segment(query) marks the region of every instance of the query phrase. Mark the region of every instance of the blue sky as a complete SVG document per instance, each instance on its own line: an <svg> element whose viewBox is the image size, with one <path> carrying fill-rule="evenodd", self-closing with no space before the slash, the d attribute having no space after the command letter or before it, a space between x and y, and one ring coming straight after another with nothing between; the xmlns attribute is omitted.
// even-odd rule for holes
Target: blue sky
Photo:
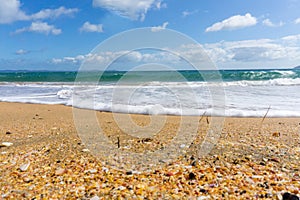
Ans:
<svg viewBox="0 0 300 200"><path fill-rule="evenodd" d="M151 27L153 31L159 31L167 28L178 31L196 40L220 69L283 68L288 68L300 65L300 0L273 1L269 0L230 0L226 1L214 0L132 0L78 0L74 1L60 0L0 0L0 70L76 70L85 59L92 57L90 53L98 44L116 34L130 29L146 27ZM199 47L192 45L180 50L183 55L199 51ZM143 53L137 53L138 58L143 60Z"/></svg>

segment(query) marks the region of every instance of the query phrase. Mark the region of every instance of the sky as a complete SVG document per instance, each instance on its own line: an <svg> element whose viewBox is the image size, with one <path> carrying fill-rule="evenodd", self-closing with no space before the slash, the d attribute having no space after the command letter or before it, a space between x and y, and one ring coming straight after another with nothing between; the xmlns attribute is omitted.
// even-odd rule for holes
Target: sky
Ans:
<svg viewBox="0 0 300 200"><path fill-rule="evenodd" d="M94 55L92 51L96 46L118 34L132 29L148 27L154 32L158 32L169 29L179 32L196 41L200 45L191 45L185 44L178 48L178 53L184 55L193 60L203 50L219 69L258 69L291 68L300 65L300 0L229 0L225 1L217 0L88 0L70 1L66 0L0 0L0 70L57 70L62 71L78 69L85 60L95 60L101 64L101 60L112 55L121 55L122 51L104 52ZM174 56L166 56L165 52L142 52L131 53L131 58L120 65L122 70L126 70L127 62L146 63L154 60L158 63L179 65L176 67L184 69ZM141 40L144 36L137 36L136 40ZM173 62L168 62L173 58Z"/></svg>

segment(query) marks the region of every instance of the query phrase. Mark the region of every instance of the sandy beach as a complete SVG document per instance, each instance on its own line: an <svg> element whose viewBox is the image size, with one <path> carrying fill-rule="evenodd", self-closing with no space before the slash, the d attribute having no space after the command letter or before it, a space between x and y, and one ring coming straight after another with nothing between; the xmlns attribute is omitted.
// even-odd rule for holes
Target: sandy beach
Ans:
<svg viewBox="0 0 300 200"><path fill-rule="evenodd" d="M197 140L187 148L186 154L166 165L146 172L138 171L121 171L112 168L100 159L96 159L83 143L77 132L74 122L72 108L61 105L46 105L11 103L1 102L0 107L0 198L25 199L130 199L134 198L139 199L255 199L259 198L276 199L281 199L284 192L300 195L300 165L300 118L226 118L216 145L208 155L198 158L195 152L195 148L204 138L211 119L207 117L197 117L199 124ZM102 112L96 112L102 130L113 142L120 151L130 145L131 149L138 152L148 149L154 151L166 145L178 128L181 118L177 116L166 116L166 123L158 136L146 140L136 139L123 133L119 128L112 113ZM142 115L132 115L132 120L140 126L147 126L150 122L150 117Z"/></svg>

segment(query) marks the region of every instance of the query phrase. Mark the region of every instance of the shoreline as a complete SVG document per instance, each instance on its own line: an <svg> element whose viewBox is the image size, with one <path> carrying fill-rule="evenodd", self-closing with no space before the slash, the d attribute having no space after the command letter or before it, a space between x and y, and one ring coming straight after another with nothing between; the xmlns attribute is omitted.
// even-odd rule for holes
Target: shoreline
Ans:
<svg viewBox="0 0 300 200"><path fill-rule="evenodd" d="M124 172L113 169L100 160L96 159L83 145L74 125L72 107L63 105L52 105L13 103L0 102L0 142L11 142L12 146L0 148L0 173L2 177L0 183L0 193L1 197L30 198L36 197L40 199L42 192L45 197L71 198L69 197L90 198L96 196L106 199L119 197L124 198L134 197L171 198L193 198L204 196L211 198L255 198L262 194L271 199L277 198L284 192L300 194L300 174L299 170L300 156L300 118L271 118L267 116L261 125L262 118L250 117L224 117L224 125L215 147L210 153L201 158L195 158L195 147L202 142L208 127L210 118L205 116L199 125L197 142L190 146L185 157L181 157L168 165L159 167L152 172L144 173ZM105 134L114 142L120 139L120 149L130 146L133 150L138 152L144 149L155 150L167 144L177 130L180 116L165 116L166 124L156 136L146 142L133 139L123 134L116 123L114 115L121 116L125 114L96 111L96 113ZM145 115L130 114L131 120L140 126L149 126L151 116ZM126 121L120 118L119 125L124 125ZM202 116L195 116L189 119L198 119ZM269 183L261 187L265 182ZM157 124L152 124L155 128Z"/></svg>
<svg viewBox="0 0 300 200"><path fill-rule="evenodd" d="M95 112L105 113L116 114L137 115L140 116L167 116L182 117L180 116L187 117L211 117L222 118L227 119L225 118L240 119L238 118L245 119L260 119L264 118L268 119L300 119L300 116L267 116L269 115L263 116L256 116L252 115L246 116L230 116L212 115L214 116L207 115L203 115L206 113L204 113L201 115L185 115L165 114L155 114L135 113L130 113L116 112L101 110L97 110L86 108L81 108L73 107L73 105L67 105L62 103L54 104L37 103L27 102L14 102L0 101L0 104L16 104L27 105L27 104L31 105L35 105L54 106L62 106L69 107L73 109L87 110Z"/></svg>

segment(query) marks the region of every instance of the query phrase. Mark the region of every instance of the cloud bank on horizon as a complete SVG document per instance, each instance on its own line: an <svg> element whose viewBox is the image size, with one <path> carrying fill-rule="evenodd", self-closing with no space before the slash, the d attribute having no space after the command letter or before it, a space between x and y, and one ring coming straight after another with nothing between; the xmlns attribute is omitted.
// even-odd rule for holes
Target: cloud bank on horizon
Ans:
<svg viewBox="0 0 300 200"><path fill-rule="evenodd" d="M41 69L66 70L76 70L84 60L101 64L101 60L106 60L105 56L117 56L123 52L116 47L116 52L104 52L100 55L94 55L89 52L102 41L120 32L134 28L151 27L151 32L159 32L165 29L169 28L183 33L199 42L199 45L188 45L178 46L178 52L183 55L192 59L204 49L217 66L222 69L251 68L287 68L300 65L300 15L298 11L300 0L288 0L284 3L267 0L263 2L258 0L241 2L230 0L224 5L220 6L216 0L200 2L196 0L189 3L167 0L94 0L90 3L83 0L76 2L64 2L57 0L45 3L37 2L28 2L20 0L0 0L0 70L15 69L24 69L37 70ZM162 52L134 52L131 56L130 62L142 63L151 62L170 63L174 65L181 65L174 56L167 56Z"/></svg>

